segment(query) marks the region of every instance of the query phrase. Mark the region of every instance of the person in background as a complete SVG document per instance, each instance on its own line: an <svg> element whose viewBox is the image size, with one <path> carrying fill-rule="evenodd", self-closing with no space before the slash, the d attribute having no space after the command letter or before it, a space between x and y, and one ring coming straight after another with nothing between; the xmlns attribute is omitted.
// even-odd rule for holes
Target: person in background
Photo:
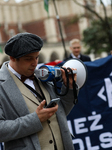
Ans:
<svg viewBox="0 0 112 150"><path fill-rule="evenodd" d="M69 58L66 58L61 62L56 65L61 67L61 65L62 67L64 63L69 60L75 58L80 60L84 62L89 61L91 61L91 58L89 56L81 54L81 47L80 40L78 39L73 39L69 42L71 53L68 57Z"/></svg>
<svg viewBox="0 0 112 150"><path fill-rule="evenodd" d="M112 50L111 50L108 55L112 55Z"/></svg>
<svg viewBox="0 0 112 150"><path fill-rule="evenodd" d="M68 128L66 116L70 113L74 105L73 84L73 80L71 75L69 75L69 89L68 93L64 96L60 96L55 93L53 82L42 82L34 75L35 69L38 63L39 52L43 46L43 42L41 38L37 35L25 32L27 33L21 33L16 35L7 41L5 48L5 53L10 56L10 61L3 64L0 70L0 142L4 142L4 150L74 150L74 147L72 141L71 135ZM60 97L59 103L55 106L51 108L44 107L53 99L59 97ZM66 85L67 81L64 69L61 69L63 83L62 90L62 94L66 89ZM76 82L76 74L74 74L74 79ZM76 85L76 96L78 90Z"/></svg>
<svg viewBox="0 0 112 150"><path fill-rule="evenodd" d="M87 61L91 61L90 57L86 55L81 54L81 44L79 39L73 39L69 42L70 46L71 53L70 56L68 58L63 61L65 61L72 58L77 58L84 62Z"/></svg>

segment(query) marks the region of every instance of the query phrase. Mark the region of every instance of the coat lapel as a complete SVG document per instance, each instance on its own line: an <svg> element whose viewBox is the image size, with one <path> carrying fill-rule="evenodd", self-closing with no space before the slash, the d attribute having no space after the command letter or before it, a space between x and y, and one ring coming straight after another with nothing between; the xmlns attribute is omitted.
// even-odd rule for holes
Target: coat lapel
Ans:
<svg viewBox="0 0 112 150"><path fill-rule="evenodd" d="M16 112L19 116L23 116L29 113L28 107L27 106L22 95L23 94L30 99L31 99L35 102L38 103L37 99L35 97L29 90L29 88L28 90L22 82L21 84L21 81L14 75L13 75L14 77L17 81L20 87L20 90L18 87L11 75L8 70L6 66L6 63L9 63L7 62L5 62L2 67L0 73L0 77L2 81L1 86L3 88L4 92L7 97L7 101L8 100L10 101L12 106ZM21 95L21 90L23 90L23 92Z"/></svg>
<svg viewBox="0 0 112 150"><path fill-rule="evenodd" d="M6 100L9 100L11 102L12 106L19 116L23 116L29 113L28 109L24 100L22 96L20 91L15 83L12 79L13 78L9 78L9 79L2 83L2 87L5 93L9 99Z"/></svg>
<svg viewBox="0 0 112 150"><path fill-rule="evenodd" d="M40 81L39 79L38 82L40 86L40 87L42 90L44 95L48 105L48 103L49 103L51 99L50 96L49 91L48 93L48 88L45 88L45 84L44 86ZM46 91L46 89L47 89L47 90Z"/></svg>
<svg viewBox="0 0 112 150"><path fill-rule="evenodd" d="M34 95L22 82L11 72L10 73L16 84L22 94L23 95L35 103L39 105L39 103L35 96Z"/></svg>

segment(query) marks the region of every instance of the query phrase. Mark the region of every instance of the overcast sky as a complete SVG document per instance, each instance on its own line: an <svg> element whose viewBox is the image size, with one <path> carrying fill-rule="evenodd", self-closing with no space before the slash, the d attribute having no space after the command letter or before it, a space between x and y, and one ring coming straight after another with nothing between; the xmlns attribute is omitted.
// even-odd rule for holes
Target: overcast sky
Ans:
<svg viewBox="0 0 112 150"><path fill-rule="evenodd" d="M102 0L105 5L107 5L111 3L111 0ZM100 0L97 0L97 2L98 4Z"/></svg>

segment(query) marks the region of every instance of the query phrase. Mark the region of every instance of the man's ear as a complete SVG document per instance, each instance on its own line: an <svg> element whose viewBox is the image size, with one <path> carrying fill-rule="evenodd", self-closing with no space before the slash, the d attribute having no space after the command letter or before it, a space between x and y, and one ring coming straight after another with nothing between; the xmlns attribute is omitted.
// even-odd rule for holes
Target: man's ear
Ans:
<svg viewBox="0 0 112 150"><path fill-rule="evenodd" d="M16 59L14 57L10 56L10 60L14 62Z"/></svg>

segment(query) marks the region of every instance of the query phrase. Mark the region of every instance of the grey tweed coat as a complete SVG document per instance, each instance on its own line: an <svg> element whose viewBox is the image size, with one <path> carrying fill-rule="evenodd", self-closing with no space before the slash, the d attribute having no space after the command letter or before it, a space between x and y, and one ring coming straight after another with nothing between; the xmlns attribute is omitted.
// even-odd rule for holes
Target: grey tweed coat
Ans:
<svg viewBox="0 0 112 150"><path fill-rule="evenodd" d="M42 130L42 125L36 113L29 113L28 109L21 93L14 81L7 68L5 64L5 62L0 70L0 142L4 142L5 148L5 150L41 150L39 142L37 135L38 132ZM58 110L56 114L61 132L63 144L65 150L74 150L74 148L71 137L68 127L66 117L70 111L73 107L73 95L72 90L69 90L68 94L66 96L62 96L60 101ZM47 83L44 83L44 85L50 94L51 98L53 98L57 97L55 93L52 85ZM64 86L63 89L64 91Z"/></svg>

